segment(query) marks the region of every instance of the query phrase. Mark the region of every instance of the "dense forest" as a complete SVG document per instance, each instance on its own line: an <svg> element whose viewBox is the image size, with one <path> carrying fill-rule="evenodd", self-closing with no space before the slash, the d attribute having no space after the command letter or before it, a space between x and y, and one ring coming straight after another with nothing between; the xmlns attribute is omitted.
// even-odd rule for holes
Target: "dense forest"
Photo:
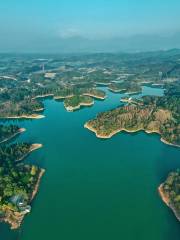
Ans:
<svg viewBox="0 0 180 240"><path fill-rule="evenodd" d="M91 88L87 89L89 88L85 89L87 88L83 89L80 93L81 95L85 95L95 98L103 100L107 97L106 96L105 92L99 89Z"/></svg>
<svg viewBox="0 0 180 240"><path fill-rule="evenodd" d="M20 128L18 126L14 125L10 124L12 125L6 125L8 126L0 124L0 142L2 142L12 137L20 131Z"/></svg>
<svg viewBox="0 0 180 240"><path fill-rule="evenodd" d="M0 207L1 215L5 212L7 208L10 208L11 210L18 211L17 206L11 200L12 197L19 195L21 195L27 203L30 201L30 197L37 181L38 176L40 169L35 166L25 165L24 163L20 163L16 160L22 159L29 152L31 144L23 143L21 144L15 144L8 146L0 147Z"/></svg>
<svg viewBox="0 0 180 240"><path fill-rule="evenodd" d="M64 102L64 105L67 110L73 110L71 111L78 109L82 106L88 106L93 105L94 102L92 98L88 96L78 95L76 95L69 98L66 98Z"/></svg>
<svg viewBox="0 0 180 240"><path fill-rule="evenodd" d="M114 82L116 83L111 83L109 86L109 90L111 90L113 92L121 92L136 93L140 93L142 92L142 88L140 84L133 82L129 81L125 81L125 82L118 83Z"/></svg>
<svg viewBox="0 0 180 240"><path fill-rule="evenodd" d="M21 159L28 154L31 149L31 147L32 145L28 143L20 143L18 144L13 144L9 146L1 146L0 149L0 163L3 164L11 164L12 161L16 162L17 161Z"/></svg>

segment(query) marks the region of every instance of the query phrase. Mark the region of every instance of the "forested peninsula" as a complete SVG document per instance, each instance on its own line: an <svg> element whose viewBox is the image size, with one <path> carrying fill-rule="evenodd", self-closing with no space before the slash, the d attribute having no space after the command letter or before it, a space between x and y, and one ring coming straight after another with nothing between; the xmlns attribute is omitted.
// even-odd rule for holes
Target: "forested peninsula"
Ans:
<svg viewBox="0 0 180 240"><path fill-rule="evenodd" d="M12 229L16 229L20 227L25 215L31 211L31 202L37 193L40 180L44 172L44 170L34 165L23 164L23 159L32 151L37 149L42 146L39 144L17 143L19 144L13 144L9 146L1 146L0 149L0 221L9 223Z"/></svg>
<svg viewBox="0 0 180 240"><path fill-rule="evenodd" d="M17 135L25 131L27 129L21 128L20 128L16 125L2 125L1 123L0 128L0 143L3 143L11 139Z"/></svg>
<svg viewBox="0 0 180 240"><path fill-rule="evenodd" d="M96 118L93 120L88 121L84 126L95 133L98 138L110 138L115 134L119 132L124 131L131 132L144 131L148 133L157 133L161 135L161 139L164 143L169 144L180 147L180 114L179 116L180 108L180 98L176 97L153 97L147 96L140 100L137 100L136 104L132 104L126 105L110 111L98 114Z"/></svg>

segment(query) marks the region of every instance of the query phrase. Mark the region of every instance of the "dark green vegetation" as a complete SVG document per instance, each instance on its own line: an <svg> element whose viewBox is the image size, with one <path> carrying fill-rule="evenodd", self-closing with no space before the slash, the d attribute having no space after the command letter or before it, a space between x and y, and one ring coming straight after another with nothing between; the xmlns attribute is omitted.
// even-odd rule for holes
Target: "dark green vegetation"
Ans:
<svg viewBox="0 0 180 240"><path fill-rule="evenodd" d="M10 125L6 126L4 125L0 125L0 142L2 142L7 140L11 138L15 135L20 131L20 128L18 126L14 125Z"/></svg>
<svg viewBox="0 0 180 240"><path fill-rule="evenodd" d="M106 96L104 91L98 89L92 88L78 88L78 86L74 87L65 87L62 89L58 89L54 91L52 91L52 95L54 95L54 98L57 99L63 99L76 95L85 95L90 96L94 98L101 99L105 99Z"/></svg>
<svg viewBox="0 0 180 240"><path fill-rule="evenodd" d="M30 115L39 110L43 108L43 104L31 98L31 91L26 89L29 86L23 87L20 86L25 84L17 81L16 86L12 88L11 88L8 83L6 88L2 88L0 94L0 118L4 118L13 116ZM8 80L11 81L15 81L13 80ZM1 79L0 82L2 81Z"/></svg>
<svg viewBox="0 0 180 240"><path fill-rule="evenodd" d="M35 166L26 165L22 163L18 163L31 151L31 145L24 143L22 144L14 144L8 147L1 147L0 150L0 220L6 222L10 224L12 229L19 228L24 217L31 209L30 204L33 198L37 191L39 180L42 170Z"/></svg>
<svg viewBox="0 0 180 240"><path fill-rule="evenodd" d="M172 172L170 173L166 181L163 183L162 188L163 193L166 198L167 198L168 202L167 202L168 204L173 210L179 220L180 220L180 170L176 170L178 171Z"/></svg>
<svg viewBox="0 0 180 240"><path fill-rule="evenodd" d="M21 163L18 161L28 154L32 145L24 143L22 144L15 144L8 147L0 147L0 203L0 209L2 210L8 206L13 210L18 210L16 205L12 203L10 198L17 195L22 195L26 201L29 201L31 195L34 188L34 186L37 181L38 174L39 170L37 167L33 166L25 165Z"/></svg>
<svg viewBox="0 0 180 240"><path fill-rule="evenodd" d="M28 165L21 162L33 149L31 144L25 143L14 144L7 146L0 147L0 220L9 223L13 229L19 228L24 216L24 215L30 211L30 204L32 199L37 191L37 186L42 170L34 165Z"/></svg>
<svg viewBox="0 0 180 240"><path fill-rule="evenodd" d="M109 86L109 90L113 91L114 92L125 92L130 93L134 94L132 93L137 93L137 94L142 92L141 84L135 83L134 83L130 81L130 82L114 83L110 84Z"/></svg>
<svg viewBox="0 0 180 240"><path fill-rule="evenodd" d="M85 95L98 99L104 100L106 97L106 96L105 92L99 89L91 88L90 89L86 89L82 90L81 94L84 95Z"/></svg>
<svg viewBox="0 0 180 240"><path fill-rule="evenodd" d="M76 95L65 99L64 104L65 108L70 111L72 111L78 109L82 106L89 106L93 105L94 102L92 98L88 96L78 95Z"/></svg>
<svg viewBox="0 0 180 240"><path fill-rule="evenodd" d="M1 155L0 154L1 158L1 161L4 161L6 163L9 158L10 160L15 162L22 159L28 154L31 149L31 146L33 145L26 143L22 143L20 144L15 144L8 147L4 146L3 145L0 149Z"/></svg>

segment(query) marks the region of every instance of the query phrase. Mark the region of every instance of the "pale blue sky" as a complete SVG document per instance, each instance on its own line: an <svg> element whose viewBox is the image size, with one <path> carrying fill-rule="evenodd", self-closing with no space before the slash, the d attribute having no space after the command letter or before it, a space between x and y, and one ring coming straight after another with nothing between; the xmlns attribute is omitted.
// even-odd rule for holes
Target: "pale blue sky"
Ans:
<svg viewBox="0 0 180 240"><path fill-rule="evenodd" d="M5 46L11 43L18 46L19 42L23 44L31 39L32 43L44 38L50 41L55 38L67 38L77 36L93 39L102 39L141 34L156 34L169 35L180 31L180 0L90 0L18 0L0 0L0 44L4 44ZM12 43L12 37L14 41Z"/></svg>

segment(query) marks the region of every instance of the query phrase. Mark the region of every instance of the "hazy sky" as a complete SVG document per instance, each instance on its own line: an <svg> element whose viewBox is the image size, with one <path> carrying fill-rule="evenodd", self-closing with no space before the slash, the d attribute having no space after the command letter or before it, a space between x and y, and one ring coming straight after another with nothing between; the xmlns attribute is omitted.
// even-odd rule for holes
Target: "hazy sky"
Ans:
<svg viewBox="0 0 180 240"><path fill-rule="evenodd" d="M39 41L53 41L53 39L66 39L72 37L84 37L90 39L101 39L118 37L141 34L150 34L169 35L180 31L180 0L0 0L0 49L12 47L12 49L16 47L19 48L21 44L23 47L28 46L35 44Z"/></svg>

